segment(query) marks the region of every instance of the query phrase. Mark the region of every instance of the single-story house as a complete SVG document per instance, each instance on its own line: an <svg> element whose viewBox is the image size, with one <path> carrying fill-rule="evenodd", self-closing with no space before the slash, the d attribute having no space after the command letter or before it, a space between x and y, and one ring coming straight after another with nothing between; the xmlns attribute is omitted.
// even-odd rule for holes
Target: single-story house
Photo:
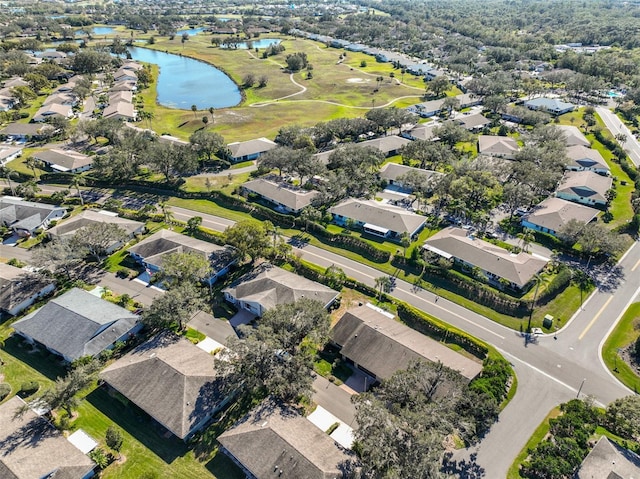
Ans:
<svg viewBox="0 0 640 479"><path fill-rule="evenodd" d="M125 101L119 101L115 103L111 103L104 109L102 113L102 117L106 119L115 119L127 121L135 121L137 117L137 112L133 104L129 102Z"/></svg>
<svg viewBox="0 0 640 479"><path fill-rule="evenodd" d="M4 90L0 90L0 111L8 111L12 108L19 103L18 99L13 96L8 92L4 91L7 89L2 89Z"/></svg>
<svg viewBox="0 0 640 479"><path fill-rule="evenodd" d="M61 84L53 90L55 93L72 92L73 90L84 77L81 75L75 75L69 78L68 78L66 82Z"/></svg>
<svg viewBox="0 0 640 479"><path fill-rule="evenodd" d="M191 342L170 332L166 332L157 335L140 345L106 368L100 374L100 378L108 385L144 411L161 425L177 437L186 441L207 424L215 414L227 404L233 395L225 394L219 377L214 367L214 359L212 355L199 348Z"/></svg>
<svg viewBox="0 0 640 479"><path fill-rule="evenodd" d="M406 187L398 178L408 173L412 173L423 176L428 181L441 176L443 174L432 170L427 170L394 163L387 163L379 170L378 177L383 180L386 180L389 185L393 185L411 192L410 188Z"/></svg>
<svg viewBox="0 0 640 479"><path fill-rule="evenodd" d="M613 181L611 177L588 171L566 171L555 193L557 197L583 204L591 205L606 206L607 202L607 192L611 189Z"/></svg>
<svg viewBox="0 0 640 479"><path fill-rule="evenodd" d="M137 83L129 80L124 81L116 82L109 88L108 92L109 94L120 91L126 91L135 92L137 89Z"/></svg>
<svg viewBox="0 0 640 479"><path fill-rule="evenodd" d="M0 131L0 135L17 139L32 139L37 140L43 138L54 131L54 127L50 125L44 125L29 123L10 123Z"/></svg>
<svg viewBox="0 0 640 479"><path fill-rule="evenodd" d="M480 113L475 113L477 114L459 116L454 120L466 129L470 131L475 132L480 131L487 127L491 124L491 120L485 117Z"/></svg>
<svg viewBox="0 0 640 479"><path fill-rule="evenodd" d="M247 141L230 143L227 145L228 151L228 156L227 158L230 162L235 163L257 159L262 154L277 147L276 143L264 137Z"/></svg>
<svg viewBox="0 0 640 479"><path fill-rule="evenodd" d="M145 69L143 65L137 62L133 61L127 61L122 64L121 69L125 70L138 71Z"/></svg>
<svg viewBox="0 0 640 479"><path fill-rule="evenodd" d="M283 304L293 303L302 298L317 300L327 308L331 306L338 296L339 292L321 284L267 263L264 263L239 279L233 284L223 290L225 300L233 304L237 307L260 317L268 310L278 305Z"/></svg>
<svg viewBox="0 0 640 479"><path fill-rule="evenodd" d="M124 102L133 103L133 91L116 91L109 94L108 101L109 104L114 104L120 102Z"/></svg>
<svg viewBox="0 0 640 479"><path fill-rule="evenodd" d="M409 111L415 112L422 117L426 118L437 115L442 111L442 107L444 103L444 98L441 99L433 100L420 103L416 104L409 108L408 107Z"/></svg>
<svg viewBox="0 0 640 479"><path fill-rule="evenodd" d="M0 310L12 316L16 315L31 305L37 300L53 292L55 288L55 282L46 279L41 275L4 263L0 263Z"/></svg>
<svg viewBox="0 0 640 479"><path fill-rule="evenodd" d="M356 143L357 146L366 147L372 147L379 150L387 157L399 154L401 148L411 142L411 140L395 135L389 135Z"/></svg>
<svg viewBox="0 0 640 479"><path fill-rule="evenodd" d="M199 255L209 259L211 266L211 274L202 280L211 285L228 272L231 266L235 264L236 260L233 248L226 246L221 246L191 237L166 229L162 229L128 249L130 256L152 273L161 270L164 259L168 255L176 253L187 253Z"/></svg>
<svg viewBox="0 0 640 479"><path fill-rule="evenodd" d="M575 110L575 105L571 103L565 102L556 98L546 98L542 97L529 100L524 102L524 106L532 110L536 110L545 111L554 115L560 115Z"/></svg>
<svg viewBox="0 0 640 479"><path fill-rule="evenodd" d="M52 169L60 172L79 173L91 169L93 162L93 157L81 153L74 150L54 148L53 149L45 150L38 152L32 154L32 157L43 162L47 166Z"/></svg>
<svg viewBox="0 0 640 479"><path fill-rule="evenodd" d="M574 479L630 479L640 477L640 456L632 451L622 448L603 435L586 457L575 474Z"/></svg>
<svg viewBox="0 0 640 479"><path fill-rule="evenodd" d="M483 103L483 98L474 94L466 93L453 97L459 101L461 110L462 109L480 105Z"/></svg>
<svg viewBox="0 0 640 479"><path fill-rule="evenodd" d="M580 130L578 127L569 125L559 125L555 127L560 129L566 142L566 146L570 147L578 145L590 148L591 145L589 141Z"/></svg>
<svg viewBox="0 0 640 479"><path fill-rule="evenodd" d="M50 118L69 118L73 117L73 112L71 106L58 103L49 103L51 104L44 105L37 111L33 118L33 122L43 122Z"/></svg>
<svg viewBox="0 0 640 479"><path fill-rule="evenodd" d="M439 77L446 76L446 72L442 70L435 68L431 68L424 72L424 77L426 81L430 81L434 79Z"/></svg>
<svg viewBox="0 0 640 479"><path fill-rule="evenodd" d="M365 45L358 43L351 43L344 47L344 48L349 51L358 52L363 52L366 47Z"/></svg>
<svg viewBox="0 0 640 479"><path fill-rule="evenodd" d="M45 60L59 61L67 58L67 54L65 52L57 51L44 51L37 54L36 57Z"/></svg>
<svg viewBox="0 0 640 479"><path fill-rule="evenodd" d="M0 223L7 227L11 228L17 234L21 236L29 236L39 229L46 229L51 221L58 220L66 214L66 209L57 206L40 203L25 201L18 197L0 197Z"/></svg>
<svg viewBox="0 0 640 479"><path fill-rule="evenodd" d="M20 147L0 146L0 165L4 166L11 161L21 156L22 152L22 148Z"/></svg>
<svg viewBox="0 0 640 479"><path fill-rule="evenodd" d="M55 104L59 104L74 107L78 102L78 97L72 93L66 92L61 92L57 93L53 93L47 97L43 103L43 105Z"/></svg>
<svg viewBox="0 0 640 479"><path fill-rule="evenodd" d="M130 81L137 82L138 78L137 74L133 71L129 69L122 69L122 68L113 73L113 77L116 82L123 81Z"/></svg>
<svg viewBox="0 0 640 479"><path fill-rule="evenodd" d="M432 122L428 123L424 123L415 125L414 127L407 131L402 131L402 136L411 140L436 140L437 138L434 133L434 129L441 125L439 123Z"/></svg>
<svg viewBox="0 0 640 479"><path fill-rule="evenodd" d="M277 210L287 213L298 214L304 208L310 205L314 199L319 195L319 191L301 189L294 186L263 178L259 178L242 184L242 189L249 194L254 194L274 205Z"/></svg>
<svg viewBox="0 0 640 479"><path fill-rule="evenodd" d="M21 77L13 77L8 79L3 82L3 88L12 88L20 86L29 86L29 83Z"/></svg>
<svg viewBox="0 0 640 479"><path fill-rule="evenodd" d="M0 442L3 446L0 452L0 476L4 479L34 479L45 478L88 479L94 475L95 463L71 442L47 420L29 408L22 415L16 415L16 411L24 407L26 403L18 396L14 396L0 406Z"/></svg>
<svg viewBox="0 0 640 479"><path fill-rule="evenodd" d="M82 289L73 288L62 295L51 300L45 305L16 322L13 326L16 332L29 342L40 344L53 353L61 356L65 361L70 362L85 356L96 356L106 349L111 349L117 342L126 340L140 330L142 326L138 316L122 307L98 297Z"/></svg>
<svg viewBox="0 0 640 479"><path fill-rule="evenodd" d="M419 360L438 362L458 372L469 381L476 377L482 370L482 364L448 348L439 342L395 320L394 315L368 303L348 309L333 327L330 334L331 342L340 349L340 353L345 360L370 376L377 382L387 379L399 370L406 369L412 361Z"/></svg>
<svg viewBox="0 0 640 479"><path fill-rule="evenodd" d="M538 205L527 215L521 221L522 226L538 231L550 234L555 236L559 230L571 220L576 220L584 224L586 224L594 220L600 212L596 209L559 198L555 197L551 197L546 199Z"/></svg>
<svg viewBox="0 0 640 479"><path fill-rule="evenodd" d="M478 152L485 155L508 159L514 159L516 153L520 150L517 142L514 138L503 136L479 135L478 140Z"/></svg>
<svg viewBox="0 0 640 479"><path fill-rule="evenodd" d="M47 233L51 238L60 238L64 236L71 236L75 234L83 228L91 224L102 223L116 224L127 233L127 239L130 239L137 235L144 233L145 229L145 223L120 217L114 213L106 211L85 210L80 213L67 219L48 230ZM123 242L116 242L106 247L106 253L110 254L122 246Z"/></svg>
<svg viewBox="0 0 640 479"><path fill-rule="evenodd" d="M610 168L601 154L597 150L580 145L575 145L567 148L566 153L569 161L566 167L568 170L577 171L582 171L587 170L606 175L610 175Z"/></svg>
<svg viewBox="0 0 640 479"><path fill-rule="evenodd" d="M542 271L549 260L523 252L514 254L505 249L477 238L463 228L449 227L444 229L427 239L423 248L447 259L452 259L466 269L478 268L490 282L499 287L503 286L502 281L507 281L510 288L518 290L526 290L531 283L535 275Z"/></svg>
<svg viewBox="0 0 640 479"><path fill-rule="evenodd" d="M331 40L330 45L331 47L336 48L344 48L347 46L351 44L352 43L346 40L338 39L336 39L335 38Z"/></svg>
<svg viewBox="0 0 640 479"><path fill-rule="evenodd" d="M323 479L344 479L343 465L354 458L353 454L344 449L329 436L297 411L277 403L273 400L267 399L232 427L217 438L222 447L222 451L241 467L247 478L258 479L286 478Z"/></svg>
<svg viewBox="0 0 640 479"><path fill-rule="evenodd" d="M412 237L418 234L423 228L426 221L426 217L418 215L403 208L380 203L376 201L354 199L350 198L329 209L335 223L343 226L350 220L354 221L356 225L362 227L366 233L385 238L397 240L405 233Z"/></svg>

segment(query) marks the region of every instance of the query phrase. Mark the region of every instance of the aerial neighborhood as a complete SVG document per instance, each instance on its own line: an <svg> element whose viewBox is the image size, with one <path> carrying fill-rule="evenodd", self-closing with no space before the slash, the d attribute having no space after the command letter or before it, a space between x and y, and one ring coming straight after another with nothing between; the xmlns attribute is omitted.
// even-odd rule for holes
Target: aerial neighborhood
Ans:
<svg viewBox="0 0 640 479"><path fill-rule="evenodd" d="M540 479L630 479L640 477L640 305L637 301L640 278L640 36L637 32L638 5L632 2L490 1L221 2L8 0L0 14L0 479L165 479L433 479L437 478Z"/></svg>

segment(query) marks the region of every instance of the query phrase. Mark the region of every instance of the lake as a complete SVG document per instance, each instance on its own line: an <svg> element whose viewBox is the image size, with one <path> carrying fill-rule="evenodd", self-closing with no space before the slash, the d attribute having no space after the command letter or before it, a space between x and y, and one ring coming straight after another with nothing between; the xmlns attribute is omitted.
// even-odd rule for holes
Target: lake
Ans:
<svg viewBox="0 0 640 479"><path fill-rule="evenodd" d="M112 27L94 27L90 30L92 31L92 35L96 36L103 35L108 35L113 33L115 29ZM77 35L86 35L86 32L83 30L78 30L74 32Z"/></svg>
<svg viewBox="0 0 640 479"><path fill-rule="evenodd" d="M188 110L194 105L203 110L211 107L218 108L224 108L234 106L240 103L241 95L237 85L224 73L213 66L193 59L163 52L139 47L128 47L133 60L156 64L161 68L157 84L157 100L159 104L167 107Z"/></svg>
<svg viewBox="0 0 640 479"><path fill-rule="evenodd" d="M178 36L182 36L185 33L190 36L193 36L204 31L206 27L197 27L199 28L184 29L178 30L177 33Z"/></svg>
<svg viewBox="0 0 640 479"><path fill-rule="evenodd" d="M251 40L251 44L252 44L251 48L253 49L257 48L262 49L267 48L273 44L277 44L281 42L281 40L277 39L262 38L262 39ZM242 42L237 44L237 49L248 49L247 42ZM221 45L221 48L226 48L225 46Z"/></svg>

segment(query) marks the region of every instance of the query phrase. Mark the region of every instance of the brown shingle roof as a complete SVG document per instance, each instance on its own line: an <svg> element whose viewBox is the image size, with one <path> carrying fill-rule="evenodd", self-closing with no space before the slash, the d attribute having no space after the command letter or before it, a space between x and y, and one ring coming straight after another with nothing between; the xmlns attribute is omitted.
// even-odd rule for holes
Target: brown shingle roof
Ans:
<svg viewBox="0 0 640 479"><path fill-rule="evenodd" d="M259 138L247 141L230 143L227 145L232 157L237 158L265 152L277 147L276 143L266 138Z"/></svg>
<svg viewBox="0 0 640 479"><path fill-rule="evenodd" d="M401 208L382 204L378 202L353 199L350 198L331 208L330 213L338 215L368 224L375 225L395 232L399 234L405 233L412 234L420 228L425 222L426 218Z"/></svg>
<svg viewBox="0 0 640 479"><path fill-rule="evenodd" d="M258 194L272 201L276 202L289 208L294 211L298 211L311 204L312 200L320 193L312 190L297 189L284 184L280 184L263 178L259 178L245 183L241 186L248 191Z"/></svg>
<svg viewBox="0 0 640 479"><path fill-rule="evenodd" d="M513 156L519 149L518 145L515 139L508 137L484 135L478 136L479 153L490 155Z"/></svg>
<svg viewBox="0 0 640 479"><path fill-rule="evenodd" d="M557 232L572 219L579 221L585 225L594 219L600 211L596 209L569 201L554 197L550 197L545 200L535 207L533 211L526 217L526 221L541 227Z"/></svg>
<svg viewBox="0 0 640 479"><path fill-rule="evenodd" d="M588 197L602 202L606 200L606 194L612 185L612 178L609 176L604 176L591 171L567 171L557 189L557 192L582 197Z"/></svg>

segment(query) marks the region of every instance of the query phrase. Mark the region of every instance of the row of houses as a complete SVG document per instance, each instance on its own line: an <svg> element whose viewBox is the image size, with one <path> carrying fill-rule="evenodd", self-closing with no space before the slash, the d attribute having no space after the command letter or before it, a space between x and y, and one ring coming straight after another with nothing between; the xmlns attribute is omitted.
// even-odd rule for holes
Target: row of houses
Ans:
<svg viewBox="0 0 640 479"><path fill-rule="evenodd" d="M78 96L73 91L84 78L79 75L75 75L66 82L58 86L44 101L40 109L34 115L32 121L38 123L44 122L52 118L60 118L69 119L74 116L74 109L78 104L80 100Z"/></svg>
<svg viewBox="0 0 640 479"><path fill-rule="evenodd" d="M127 61L112 75L114 83L110 87L107 93L108 97L107 104L102 113L102 118L113 119L117 119L125 121L135 121L137 118L137 113L133 101L134 94L137 90L138 75L136 74L144 67L140 64L132 61Z"/></svg>

